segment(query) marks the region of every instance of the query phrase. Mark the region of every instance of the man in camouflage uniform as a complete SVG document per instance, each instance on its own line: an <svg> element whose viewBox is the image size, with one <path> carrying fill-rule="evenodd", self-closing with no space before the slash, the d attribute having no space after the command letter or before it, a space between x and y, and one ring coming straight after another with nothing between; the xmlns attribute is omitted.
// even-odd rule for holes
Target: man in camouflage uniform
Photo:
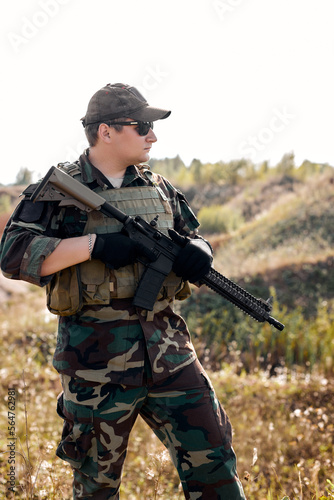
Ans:
<svg viewBox="0 0 334 500"><path fill-rule="evenodd" d="M168 118L170 111L151 107L135 88L122 84L108 84L91 97L83 123L90 146L73 165L59 164L60 168L130 215L138 214L149 221L159 214L158 229L166 233L170 229L190 238L176 261L157 298L152 312L133 306L132 299L143 269L136 259L144 251L120 232L120 224L96 211L88 213L74 206L60 207L57 201L33 203L29 198L36 186L28 186L23 199L8 222L1 243L1 270L7 278L24 280L39 286L46 286L48 308L60 317L54 364L61 377L63 391L58 400L58 413L64 420L62 439L55 453L73 467L73 498L107 500L118 498L122 470L130 432L138 415L144 419L168 449L182 483L185 499L236 500L245 498L236 470L236 458L231 444L232 432L230 421L217 399L209 379L198 360L185 322L174 310L174 299L185 299L189 294L189 281L196 284L208 271L212 262L211 248L207 242L197 234L198 222L182 194L160 175L151 172L145 163L156 137L152 129L154 120Z"/></svg>

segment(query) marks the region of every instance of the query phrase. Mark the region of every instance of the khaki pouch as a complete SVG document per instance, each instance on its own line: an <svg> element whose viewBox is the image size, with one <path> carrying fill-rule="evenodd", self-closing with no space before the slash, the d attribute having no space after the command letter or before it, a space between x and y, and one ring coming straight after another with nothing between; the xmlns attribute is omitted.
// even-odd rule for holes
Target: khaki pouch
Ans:
<svg viewBox="0 0 334 500"><path fill-rule="evenodd" d="M78 266L73 266L57 272L46 288L47 298L47 306L50 312L63 316L68 316L74 314L82 307L82 303L80 285L79 270Z"/></svg>

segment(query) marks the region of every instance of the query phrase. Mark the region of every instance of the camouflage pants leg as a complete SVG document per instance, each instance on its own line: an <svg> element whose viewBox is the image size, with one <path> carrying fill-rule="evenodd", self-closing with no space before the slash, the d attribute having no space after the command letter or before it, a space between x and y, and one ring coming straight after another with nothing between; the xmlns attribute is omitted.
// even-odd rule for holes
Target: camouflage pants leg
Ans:
<svg viewBox="0 0 334 500"><path fill-rule="evenodd" d="M126 453L129 435L138 415L141 402L145 399L146 387L140 387L128 388L124 386L112 384L100 384L66 376L62 376L63 393L58 399L57 412L64 420L62 439L56 451L57 456L71 464L73 471L73 498L83 500L118 500L122 471Z"/></svg>
<svg viewBox="0 0 334 500"><path fill-rule="evenodd" d="M168 449L182 483L185 499L222 500L244 500L245 496L236 472L236 459L231 443L231 425L225 412L217 400L209 380L198 360L169 378L158 384L153 384L150 378L143 387L128 387L111 384L98 384L68 377L62 377L64 392L58 403L58 412L65 419L62 440L57 450L57 455L71 464L74 472L73 491L74 499L93 500L105 500L118 499L122 471L130 432L139 413Z"/></svg>
<svg viewBox="0 0 334 500"><path fill-rule="evenodd" d="M140 414L167 448L181 480L185 498L191 500L245 500L245 495L236 470L236 456L231 445L232 439L232 428L228 417L217 399L209 378L198 361L194 361L191 365L161 384L150 387L147 400L141 409Z"/></svg>

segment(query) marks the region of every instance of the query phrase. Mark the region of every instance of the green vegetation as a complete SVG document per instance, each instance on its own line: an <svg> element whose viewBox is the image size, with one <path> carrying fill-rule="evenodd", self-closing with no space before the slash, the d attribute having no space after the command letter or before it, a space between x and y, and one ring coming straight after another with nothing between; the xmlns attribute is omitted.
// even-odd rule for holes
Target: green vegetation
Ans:
<svg viewBox="0 0 334 500"><path fill-rule="evenodd" d="M236 209L230 208L226 206L222 205L212 205L209 207L204 207L198 212L198 217L201 222L201 231L208 234L219 233L229 233L237 229L243 225L244 221L243 217L240 212Z"/></svg>
<svg viewBox="0 0 334 500"><path fill-rule="evenodd" d="M152 168L162 173L185 193L201 222L201 232L214 247L214 267L254 295L266 299L273 295L273 316L286 325L281 333L269 325L256 322L216 294L203 287L193 287L193 296L177 305L188 323L198 355L210 375L216 390L234 425L234 444L238 457L238 469L248 500L315 500L334 499L334 452L333 443L334 421L334 253L333 249L334 197L334 171L332 167L306 161L297 168L292 154L287 154L275 168L265 163L256 167L246 160L204 165L196 159L186 168L180 158L152 161ZM0 429L0 497L5 496L10 471L7 424L9 388L16 390L16 462L17 492L7 498L69 500L71 496L71 471L67 465L55 457L55 449L60 438L62 422L56 413L56 398L61 389L57 373L52 369L51 362L56 340L56 319L45 310L44 291L27 286L27 293L8 295L0 305L0 374L1 386L0 411L4 423ZM126 462L121 498L175 500L183 498L177 475L163 447L143 421L139 420L134 429ZM0 194L0 204L7 212L10 192L3 189Z"/></svg>
<svg viewBox="0 0 334 500"><path fill-rule="evenodd" d="M26 167L22 167L18 173L16 177L15 185L27 185L31 183L32 181L32 172Z"/></svg>

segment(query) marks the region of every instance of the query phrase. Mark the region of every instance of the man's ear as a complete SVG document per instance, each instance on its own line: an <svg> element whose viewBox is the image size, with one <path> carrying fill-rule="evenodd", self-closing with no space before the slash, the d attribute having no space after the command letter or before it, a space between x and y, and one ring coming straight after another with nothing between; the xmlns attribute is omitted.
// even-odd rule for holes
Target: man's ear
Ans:
<svg viewBox="0 0 334 500"><path fill-rule="evenodd" d="M111 128L106 124L105 123L101 123L98 130L98 135L102 141L106 143L110 143L111 141L111 133L110 135Z"/></svg>

